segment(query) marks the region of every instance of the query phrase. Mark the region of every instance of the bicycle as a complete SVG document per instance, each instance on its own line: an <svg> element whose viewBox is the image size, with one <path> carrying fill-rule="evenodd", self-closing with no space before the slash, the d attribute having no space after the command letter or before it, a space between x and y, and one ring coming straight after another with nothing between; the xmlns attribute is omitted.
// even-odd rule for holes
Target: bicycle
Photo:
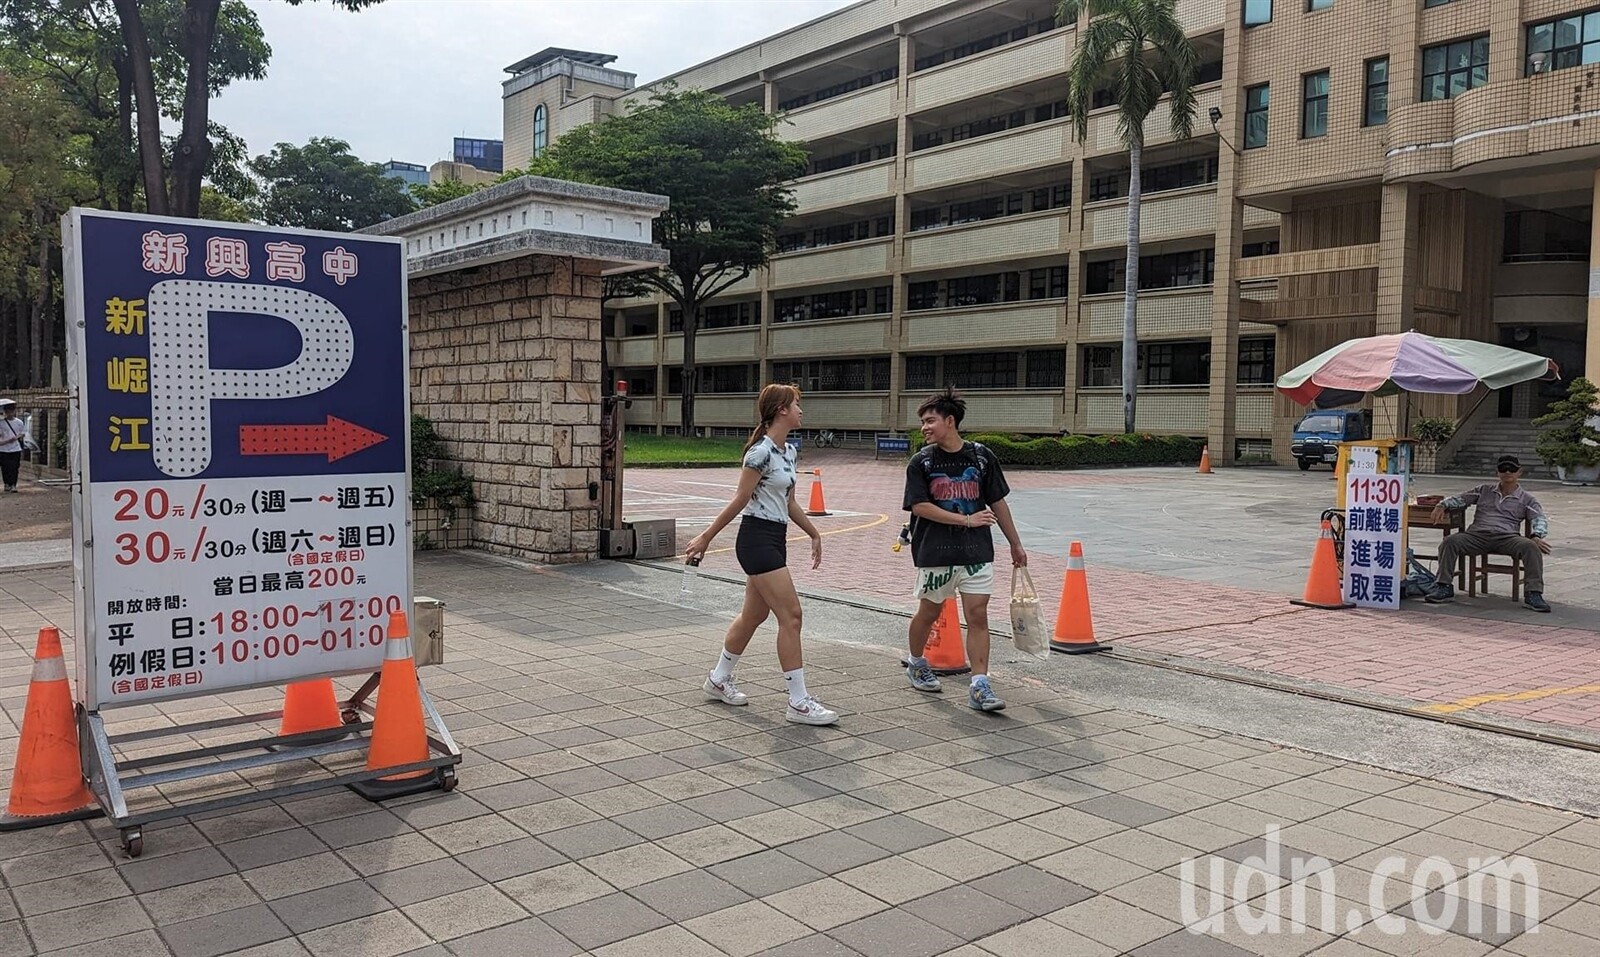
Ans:
<svg viewBox="0 0 1600 957"><path fill-rule="evenodd" d="M815 441L818 447L839 449L842 448L843 440L839 434L832 430L820 430L815 433Z"/></svg>

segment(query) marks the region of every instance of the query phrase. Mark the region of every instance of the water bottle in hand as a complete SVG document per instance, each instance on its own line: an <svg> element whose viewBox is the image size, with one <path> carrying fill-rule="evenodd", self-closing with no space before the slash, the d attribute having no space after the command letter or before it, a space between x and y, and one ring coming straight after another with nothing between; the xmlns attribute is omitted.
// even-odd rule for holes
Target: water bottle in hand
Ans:
<svg viewBox="0 0 1600 957"><path fill-rule="evenodd" d="M686 559L682 582L680 589L680 597L688 597L692 592L694 583L697 578L701 557Z"/></svg>

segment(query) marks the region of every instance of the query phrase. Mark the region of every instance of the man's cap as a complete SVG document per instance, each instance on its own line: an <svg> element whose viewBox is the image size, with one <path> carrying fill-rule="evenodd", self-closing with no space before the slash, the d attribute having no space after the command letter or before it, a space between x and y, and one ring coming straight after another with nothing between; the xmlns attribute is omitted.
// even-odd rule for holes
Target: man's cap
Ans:
<svg viewBox="0 0 1600 957"><path fill-rule="evenodd" d="M6 398L0 398L0 407L12 406L16 404L14 399Z"/></svg>
<svg viewBox="0 0 1600 957"><path fill-rule="evenodd" d="M1519 458L1515 455L1509 454L1504 454L1499 457L1496 466L1508 464L1514 466L1520 470L1521 467Z"/></svg>

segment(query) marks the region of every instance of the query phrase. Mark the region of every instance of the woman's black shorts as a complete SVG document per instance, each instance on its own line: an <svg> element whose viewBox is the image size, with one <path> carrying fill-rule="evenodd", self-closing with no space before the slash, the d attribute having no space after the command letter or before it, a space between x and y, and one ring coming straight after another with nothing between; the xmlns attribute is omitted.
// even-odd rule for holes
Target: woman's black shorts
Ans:
<svg viewBox="0 0 1600 957"><path fill-rule="evenodd" d="M736 556L744 572L749 576L765 574L785 567L787 563L786 542L788 527L786 523L775 522L746 515L742 520L736 538Z"/></svg>

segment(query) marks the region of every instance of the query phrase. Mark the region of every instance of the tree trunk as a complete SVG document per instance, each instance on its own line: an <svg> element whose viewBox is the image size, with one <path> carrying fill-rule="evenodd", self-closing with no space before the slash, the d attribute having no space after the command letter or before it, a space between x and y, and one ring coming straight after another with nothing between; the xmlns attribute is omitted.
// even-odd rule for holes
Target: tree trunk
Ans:
<svg viewBox="0 0 1600 957"><path fill-rule="evenodd" d="M1122 388L1124 411L1125 432L1135 432L1136 412L1136 385L1138 364L1137 315L1137 298L1139 277L1142 138L1136 135L1130 146L1130 176L1128 200L1128 213L1122 353Z"/></svg>
<svg viewBox="0 0 1600 957"><path fill-rule="evenodd" d="M53 294L50 264L51 241L47 227L48 213L42 205L36 208L36 224L39 231L37 268L39 285L34 299L30 327L30 352L28 358L27 385L32 388L42 388L48 384L46 377L46 355L49 349L48 320Z"/></svg>
<svg viewBox="0 0 1600 957"><path fill-rule="evenodd" d="M133 154L133 83L131 69L127 55L113 57L113 66L118 79L118 100L117 139L120 155L126 157ZM137 172L132 168L124 168L119 164L115 173L115 209L130 213L133 209L133 199L136 188Z"/></svg>
<svg viewBox="0 0 1600 957"><path fill-rule="evenodd" d="M695 351L696 333L698 328L700 304L683 303L684 326L683 338L682 386L680 392L680 423L684 437L693 437L695 428L694 402L697 385L697 365Z"/></svg>
<svg viewBox="0 0 1600 957"><path fill-rule="evenodd" d="M168 215L170 210L163 161L160 133L160 112L158 107L148 38L139 8L139 0L115 0L133 81L134 96L137 107L137 129L140 162L145 186L147 211L155 215Z"/></svg>
<svg viewBox="0 0 1600 957"><path fill-rule="evenodd" d="M210 161L211 147L208 131L209 85L209 59L221 0L186 0L183 45L188 64L181 133L174 148L171 189L171 215L190 218L198 216L202 182Z"/></svg>

